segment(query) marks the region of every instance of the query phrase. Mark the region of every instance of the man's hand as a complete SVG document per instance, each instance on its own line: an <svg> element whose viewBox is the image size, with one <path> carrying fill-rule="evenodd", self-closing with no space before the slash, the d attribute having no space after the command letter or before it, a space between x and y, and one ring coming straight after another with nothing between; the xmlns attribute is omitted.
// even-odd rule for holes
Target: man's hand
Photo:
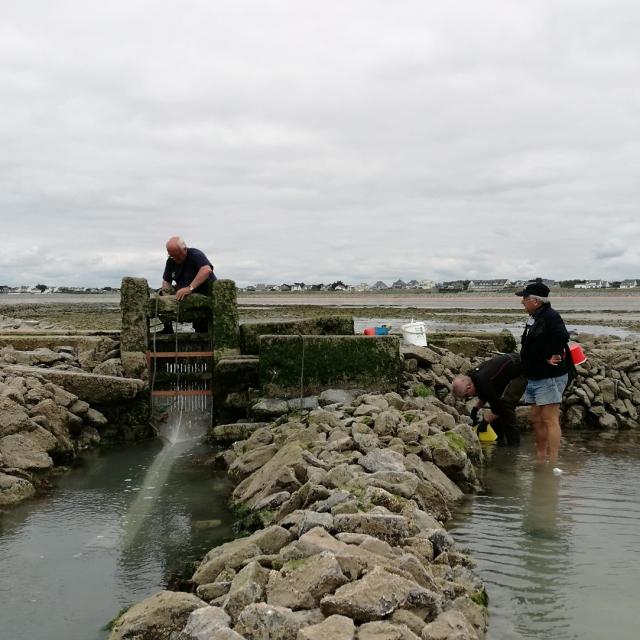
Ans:
<svg viewBox="0 0 640 640"><path fill-rule="evenodd" d="M488 424L485 420L481 420L477 428L477 433L482 433L486 431L488 426Z"/></svg>
<svg viewBox="0 0 640 640"><path fill-rule="evenodd" d="M183 287L176 292L176 296L175 296L177 301L180 301L184 299L191 294L191 291L189 287Z"/></svg>

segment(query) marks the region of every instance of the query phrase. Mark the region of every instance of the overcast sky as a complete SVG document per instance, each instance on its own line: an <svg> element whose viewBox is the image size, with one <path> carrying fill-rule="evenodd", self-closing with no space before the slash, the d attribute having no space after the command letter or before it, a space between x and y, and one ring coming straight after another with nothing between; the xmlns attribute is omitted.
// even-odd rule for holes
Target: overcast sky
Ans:
<svg viewBox="0 0 640 640"><path fill-rule="evenodd" d="M168 236L177 234L209 256L219 277L234 278L238 283L360 281L500 277L640 277L640 5L634 0L337 1L147 0L1 0L0 7L0 211L1 223L0 284L118 285L123 275L143 276L159 287Z"/></svg>

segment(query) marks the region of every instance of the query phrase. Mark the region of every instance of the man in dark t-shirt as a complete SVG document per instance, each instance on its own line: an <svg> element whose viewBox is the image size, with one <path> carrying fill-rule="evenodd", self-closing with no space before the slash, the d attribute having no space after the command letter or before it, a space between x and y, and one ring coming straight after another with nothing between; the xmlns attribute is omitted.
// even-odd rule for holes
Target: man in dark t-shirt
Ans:
<svg viewBox="0 0 640 640"><path fill-rule="evenodd" d="M466 375L457 376L452 382L452 391L457 397L464 398L478 397L478 399L471 413L472 420L476 421L479 410L488 404L492 410L484 416L486 423L490 423L498 436L499 444L518 445L520 440L519 430L516 423L515 408L523 395L526 384L526 380L523 375L521 360L519 354L500 354L489 359L473 369Z"/></svg>
<svg viewBox="0 0 640 640"><path fill-rule="evenodd" d="M168 295L174 281L177 289L175 295L177 301L183 300L192 293L200 293L208 295L210 283L216 279L213 270L213 266L204 253L197 249L187 247L185 242L181 238L174 236L169 239L166 244L168 255L163 275L162 287L159 295ZM207 332L209 323L202 322L194 322L194 329L198 332ZM172 333L171 323L166 323L163 333Z"/></svg>

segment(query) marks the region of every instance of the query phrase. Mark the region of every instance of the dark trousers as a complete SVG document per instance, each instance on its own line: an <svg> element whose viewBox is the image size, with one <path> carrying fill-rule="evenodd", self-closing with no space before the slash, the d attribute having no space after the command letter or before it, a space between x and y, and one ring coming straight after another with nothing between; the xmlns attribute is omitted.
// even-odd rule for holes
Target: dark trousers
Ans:
<svg viewBox="0 0 640 640"><path fill-rule="evenodd" d="M519 376L510 381L502 393L501 400L505 409L497 419L491 424L498 437L498 444L514 446L519 445L520 441L520 431L516 423L515 409L525 391L527 380L523 376Z"/></svg>
<svg viewBox="0 0 640 640"><path fill-rule="evenodd" d="M195 333L208 333L209 329L209 324L208 320L197 320L192 323ZM163 334L174 334L172 322L164 322L164 328L162 331Z"/></svg>

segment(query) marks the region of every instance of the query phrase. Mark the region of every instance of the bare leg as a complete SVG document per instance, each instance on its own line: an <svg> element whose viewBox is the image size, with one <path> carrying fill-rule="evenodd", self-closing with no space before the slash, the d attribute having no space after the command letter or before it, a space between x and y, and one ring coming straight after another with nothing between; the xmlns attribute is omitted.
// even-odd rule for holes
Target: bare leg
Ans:
<svg viewBox="0 0 640 640"><path fill-rule="evenodd" d="M541 416L541 421L544 425L549 449L549 461L552 466L557 466L557 462L561 439L561 430L559 420L559 414L560 404L550 404L539 407Z"/></svg>
<svg viewBox="0 0 640 640"><path fill-rule="evenodd" d="M543 407L534 405L532 405L530 417L533 425L536 443L537 458L539 462L545 462L546 458L548 443L547 428L542 419L542 411Z"/></svg>

